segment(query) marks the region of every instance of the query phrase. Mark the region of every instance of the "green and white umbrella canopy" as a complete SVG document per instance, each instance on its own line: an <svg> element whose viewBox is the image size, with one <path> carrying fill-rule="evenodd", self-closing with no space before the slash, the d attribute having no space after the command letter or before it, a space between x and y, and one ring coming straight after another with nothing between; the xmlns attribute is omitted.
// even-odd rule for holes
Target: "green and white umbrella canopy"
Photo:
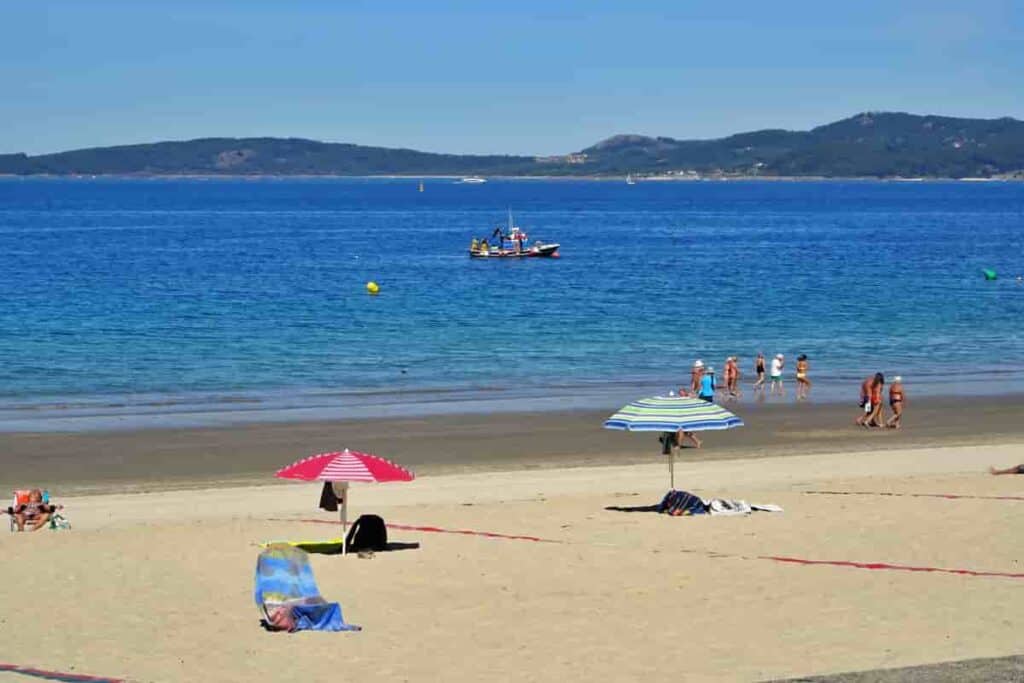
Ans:
<svg viewBox="0 0 1024 683"><path fill-rule="evenodd" d="M722 430L745 425L743 420L724 408L697 398L673 396L661 396L636 400L621 409L605 421L604 427L610 429L633 431L656 431L660 432Z"/></svg>
<svg viewBox="0 0 1024 683"><path fill-rule="evenodd" d="M743 420L724 408L697 398L673 396L660 396L637 400L624 407L605 421L604 428L631 431L676 432L680 430L691 432L713 430L722 430L745 425ZM674 489L674 450L669 449L670 486Z"/></svg>

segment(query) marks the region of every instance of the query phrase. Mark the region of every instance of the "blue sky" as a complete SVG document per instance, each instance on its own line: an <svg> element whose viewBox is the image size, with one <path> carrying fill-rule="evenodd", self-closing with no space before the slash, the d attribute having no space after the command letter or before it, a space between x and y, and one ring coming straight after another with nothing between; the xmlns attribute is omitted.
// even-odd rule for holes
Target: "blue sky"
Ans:
<svg viewBox="0 0 1024 683"><path fill-rule="evenodd" d="M865 110L894 110L978 117L1024 116L1024 3L991 1L727 2L478 1L360 2L356 0L196 1L33 0L5 2L0 27L0 152L40 153L80 147L212 136L291 136L448 152L554 154L577 150L618 132L700 138L765 127L804 129Z"/></svg>

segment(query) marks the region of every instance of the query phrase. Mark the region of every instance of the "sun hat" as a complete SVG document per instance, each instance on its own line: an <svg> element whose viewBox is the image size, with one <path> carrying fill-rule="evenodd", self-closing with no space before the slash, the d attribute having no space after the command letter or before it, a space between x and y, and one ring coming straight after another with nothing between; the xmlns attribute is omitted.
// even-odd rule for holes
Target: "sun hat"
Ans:
<svg viewBox="0 0 1024 683"><path fill-rule="evenodd" d="M785 358L784 357L784 355L780 353L776 355L776 358L781 359Z"/></svg>
<svg viewBox="0 0 1024 683"><path fill-rule="evenodd" d="M708 369L707 367L707 373L710 374L715 374L715 371L713 367L709 367Z"/></svg>
<svg viewBox="0 0 1024 683"><path fill-rule="evenodd" d="M698 359L694 363L693 367L698 368L704 367L704 364L702 360Z"/></svg>
<svg viewBox="0 0 1024 683"><path fill-rule="evenodd" d="M893 382L896 383L901 383L902 381L902 376L901 376L898 375L894 377Z"/></svg>

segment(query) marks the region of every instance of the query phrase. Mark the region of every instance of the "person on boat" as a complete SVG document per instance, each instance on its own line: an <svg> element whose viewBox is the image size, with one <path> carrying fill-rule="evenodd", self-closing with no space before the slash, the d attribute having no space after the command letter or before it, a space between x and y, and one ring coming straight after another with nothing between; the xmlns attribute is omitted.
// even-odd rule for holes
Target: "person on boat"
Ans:
<svg viewBox="0 0 1024 683"><path fill-rule="evenodd" d="M489 254L489 248L490 250L489 244L486 238L481 240L479 247L479 252L485 255Z"/></svg>
<svg viewBox="0 0 1024 683"><path fill-rule="evenodd" d="M505 234L502 230L501 225L495 228L492 234L492 238L498 239L499 250L504 250L504 242L506 238Z"/></svg>
<svg viewBox="0 0 1024 683"><path fill-rule="evenodd" d="M905 400L905 392L902 383L902 377L897 375L894 379L889 391L889 403L893 414L885 424L887 427L897 429L901 428L902 416Z"/></svg>
<svg viewBox="0 0 1024 683"><path fill-rule="evenodd" d="M478 240L474 237L471 242L470 252L474 252L478 251L480 245Z"/></svg>

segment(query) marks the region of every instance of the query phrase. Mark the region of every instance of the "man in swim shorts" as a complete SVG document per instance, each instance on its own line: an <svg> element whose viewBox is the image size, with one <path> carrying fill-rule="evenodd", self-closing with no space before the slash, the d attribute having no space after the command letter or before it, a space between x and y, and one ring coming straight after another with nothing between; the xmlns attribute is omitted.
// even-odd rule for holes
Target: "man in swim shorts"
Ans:
<svg viewBox="0 0 1024 683"><path fill-rule="evenodd" d="M784 396L784 389L782 379L782 374L784 366L784 354L777 354L771 362L769 393L774 395Z"/></svg>

